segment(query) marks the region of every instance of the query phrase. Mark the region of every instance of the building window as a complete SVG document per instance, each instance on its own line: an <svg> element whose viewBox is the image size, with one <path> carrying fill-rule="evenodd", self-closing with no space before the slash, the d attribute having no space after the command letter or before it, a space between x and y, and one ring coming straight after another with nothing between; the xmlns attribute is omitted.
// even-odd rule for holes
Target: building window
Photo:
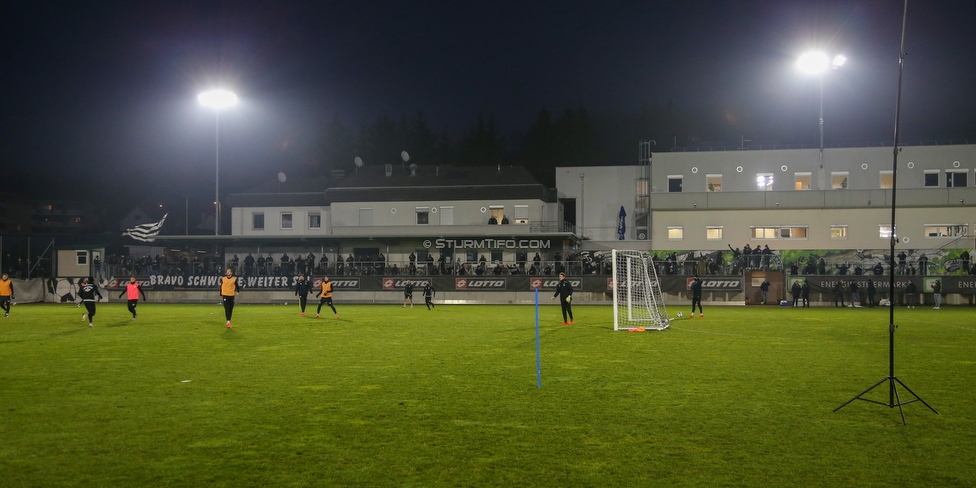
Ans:
<svg viewBox="0 0 976 488"><path fill-rule="evenodd" d="M892 229L891 225L887 224L879 224L879 238L887 240L892 237ZM895 226L895 230L897 233L897 226Z"/></svg>
<svg viewBox="0 0 976 488"><path fill-rule="evenodd" d="M86 251L78 251L76 252L77 260L77 264L80 265L87 265L88 263L88 252Z"/></svg>
<svg viewBox="0 0 976 488"><path fill-rule="evenodd" d="M844 189L848 188L848 180L849 172L831 172L831 189Z"/></svg>
<svg viewBox="0 0 976 488"><path fill-rule="evenodd" d="M799 172L795 174L795 190L811 190L811 184L812 174L809 172Z"/></svg>
<svg viewBox="0 0 976 488"><path fill-rule="evenodd" d="M772 227L751 227L751 235L753 239L806 239L808 234L808 228L805 226L776 226Z"/></svg>
<svg viewBox="0 0 976 488"><path fill-rule="evenodd" d="M373 226L373 208L359 208L359 226ZM395 208L391 209L391 213L394 213Z"/></svg>
<svg viewBox="0 0 976 488"><path fill-rule="evenodd" d="M847 239L847 225L830 225L830 235L831 239Z"/></svg>
<svg viewBox="0 0 976 488"><path fill-rule="evenodd" d="M454 207L452 206L445 206L440 208L440 225L454 225L454 221L453 217Z"/></svg>
<svg viewBox="0 0 976 488"><path fill-rule="evenodd" d="M321 229L321 213L308 213L308 225L309 229Z"/></svg>
<svg viewBox="0 0 976 488"><path fill-rule="evenodd" d="M968 171L950 171L946 170L946 187L967 187L967 181Z"/></svg>
<svg viewBox="0 0 976 488"><path fill-rule="evenodd" d="M416 207L416 223L419 225L425 225L429 224L429 207Z"/></svg>
<svg viewBox="0 0 976 488"><path fill-rule="evenodd" d="M528 215L528 205L514 205L514 224L526 224L529 222Z"/></svg>
<svg viewBox="0 0 976 488"><path fill-rule="evenodd" d="M712 192L722 192L722 174L706 174L707 191Z"/></svg>
<svg viewBox="0 0 976 488"><path fill-rule="evenodd" d="M683 175L668 175L668 192L681 192L682 190Z"/></svg>
<svg viewBox="0 0 976 488"><path fill-rule="evenodd" d="M780 237L783 239L807 239L807 227L798 226L796 227L780 227Z"/></svg>
<svg viewBox="0 0 976 488"><path fill-rule="evenodd" d="M501 263L503 258L502 253L502 251L498 250L492 250L490 253L490 261L493 263Z"/></svg>
<svg viewBox="0 0 976 488"><path fill-rule="evenodd" d="M723 226L706 226L706 240L723 240Z"/></svg>
<svg viewBox="0 0 976 488"><path fill-rule="evenodd" d="M494 219L494 224L502 225L501 224L504 218L504 206L491 205L490 207L491 219Z"/></svg>
<svg viewBox="0 0 976 488"><path fill-rule="evenodd" d="M880 171L880 189L893 189L893 172L890 170Z"/></svg>
<svg viewBox="0 0 976 488"><path fill-rule="evenodd" d="M758 190L763 191L772 191L773 181L773 173L758 173L757 176L757 182Z"/></svg>
<svg viewBox="0 0 976 488"><path fill-rule="evenodd" d="M252 230L264 230L264 213L252 213Z"/></svg>
<svg viewBox="0 0 976 488"><path fill-rule="evenodd" d="M282 212L281 215L281 229L292 229L293 225L292 224L292 212Z"/></svg>
<svg viewBox="0 0 976 488"><path fill-rule="evenodd" d="M667 228L668 232L668 241L678 241L683 240L683 227L679 226L670 226Z"/></svg>
<svg viewBox="0 0 976 488"><path fill-rule="evenodd" d="M924 170L924 187L939 187L939 178L940 180L939 170Z"/></svg>
<svg viewBox="0 0 976 488"><path fill-rule="evenodd" d="M925 224L924 229L924 233L926 237L963 237L968 235L968 224Z"/></svg>

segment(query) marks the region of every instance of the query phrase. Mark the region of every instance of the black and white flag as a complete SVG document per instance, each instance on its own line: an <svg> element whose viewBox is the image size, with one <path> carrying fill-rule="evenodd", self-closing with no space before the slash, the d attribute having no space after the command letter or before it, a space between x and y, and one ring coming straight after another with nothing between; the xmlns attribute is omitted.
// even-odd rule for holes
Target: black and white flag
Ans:
<svg viewBox="0 0 976 488"><path fill-rule="evenodd" d="M140 224L127 229L123 236L127 235L133 238L133 239L145 242L153 242L158 234L168 214L167 212L159 222Z"/></svg>

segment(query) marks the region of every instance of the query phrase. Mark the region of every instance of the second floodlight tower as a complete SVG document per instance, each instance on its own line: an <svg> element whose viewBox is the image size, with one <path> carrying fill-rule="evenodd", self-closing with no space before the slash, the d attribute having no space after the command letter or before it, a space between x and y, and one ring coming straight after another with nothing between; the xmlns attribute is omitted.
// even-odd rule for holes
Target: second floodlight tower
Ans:
<svg viewBox="0 0 976 488"><path fill-rule="evenodd" d="M202 93L197 97L200 104L206 107L213 108L215 112L215 195L214 203L215 207L215 235L219 235L220 223L219 179L219 115L221 110L228 108L236 104L238 100L237 95L230 91L221 89L214 89Z"/></svg>

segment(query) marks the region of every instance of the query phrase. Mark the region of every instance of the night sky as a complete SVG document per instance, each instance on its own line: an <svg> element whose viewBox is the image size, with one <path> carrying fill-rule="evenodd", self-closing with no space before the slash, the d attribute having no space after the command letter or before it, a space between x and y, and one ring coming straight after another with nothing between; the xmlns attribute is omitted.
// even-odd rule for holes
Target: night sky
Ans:
<svg viewBox="0 0 976 488"><path fill-rule="evenodd" d="M0 163L7 174L77 178L92 191L109 192L113 185L160 187L175 195L213 188L215 114L195 101L199 91L220 85L236 91L242 102L221 114L221 185L235 191L298 165L320 126L337 117L354 130L384 114L394 119L423 112L434 127L447 127L454 136L466 131L480 112L494 113L503 131L525 131L543 105L557 112L580 104L597 117L634 112L645 106L672 104L680 110L715 113L723 134L737 134L755 144L816 143L819 92L816 80L795 68L796 56L813 47L848 56L848 65L824 75L826 143L892 142L903 2L896 0L844 1L694 1L665 2L379 2L196 1L96 2L13 1L0 8L0 61L3 67ZM976 7L972 0L913 1L909 4L902 109L902 140L976 140ZM662 143L675 134L646 134ZM612 160L602 164L632 164L633 160ZM637 141L623 153L637 155Z"/></svg>

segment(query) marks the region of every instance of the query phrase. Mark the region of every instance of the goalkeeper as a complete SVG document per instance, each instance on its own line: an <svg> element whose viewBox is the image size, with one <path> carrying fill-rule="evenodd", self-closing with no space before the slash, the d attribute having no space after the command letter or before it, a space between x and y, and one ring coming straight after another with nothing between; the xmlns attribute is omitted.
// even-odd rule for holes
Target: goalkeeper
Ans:
<svg viewBox="0 0 976 488"><path fill-rule="evenodd" d="M563 319L562 325L573 325L573 315L571 305L573 290L572 286L566 279L565 273L559 273L559 281L556 287L556 291L551 299L555 299L558 295L561 307Z"/></svg>

